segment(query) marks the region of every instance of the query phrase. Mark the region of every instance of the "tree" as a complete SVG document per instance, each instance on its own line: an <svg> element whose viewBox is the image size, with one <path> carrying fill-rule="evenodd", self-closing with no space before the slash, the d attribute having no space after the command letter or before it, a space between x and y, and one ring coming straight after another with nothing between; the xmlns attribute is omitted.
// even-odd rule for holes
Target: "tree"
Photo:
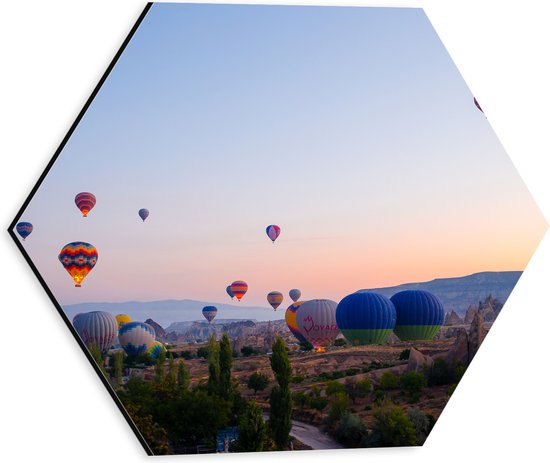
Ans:
<svg viewBox="0 0 550 463"><path fill-rule="evenodd" d="M220 370L219 383L219 389L220 395L226 399L228 399L232 396L233 386L231 378L231 372L233 360L233 355L228 335L224 333L220 342L219 353Z"/></svg>
<svg viewBox="0 0 550 463"><path fill-rule="evenodd" d="M166 357L165 351L161 351L157 359L155 370L156 375L156 379L159 384L162 384L164 381L164 364Z"/></svg>
<svg viewBox="0 0 550 463"><path fill-rule="evenodd" d="M310 351L313 349L313 345L308 341L307 340L304 342L300 342L300 348L301 350L309 352Z"/></svg>
<svg viewBox="0 0 550 463"><path fill-rule="evenodd" d="M374 428L378 433L379 442L376 445L391 447L400 446L406 446L417 445L417 441L416 430L413 422L401 407L389 401L385 401L374 413L375 423Z"/></svg>
<svg viewBox="0 0 550 463"><path fill-rule="evenodd" d="M391 389L395 389L398 385L398 378L393 372L389 371L388 371L384 373L383 373L380 378L380 387L385 390Z"/></svg>
<svg viewBox="0 0 550 463"><path fill-rule="evenodd" d="M261 408L257 405L255 401L248 402L248 404L244 412L239 419L239 433L237 445L238 451L257 452L263 451L265 441L267 436L266 427L262 414Z"/></svg>
<svg viewBox="0 0 550 463"><path fill-rule="evenodd" d="M153 421L152 415L142 415L140 412L140 407L137 405L128 404L125 408L134 423L149 446L154 455L166 455L170 453L166 430Z"/></svg>
<svg viewBox="0 0 550 463"><path fill-rule="evenodd" d="M411 371L411 372L404 374L400 377L399 382L401 386L409 395L411 401L416 402L418 401L423 388L427 385L427 381L425 376L421 373L415 371Z"/></svg>
<svg viewBox="0 0 550 463"><path fill-rule="evenodd" d="M119 387L122 385L122 372L123 368L124 354L122 351L119 351L114 354L114 377L116 386Z"/></svg>
<svg viewBox="0 0 550 463"><path fill-rule="evenodd" d="M200 347L197 351L197 357L207 359L209 354L208 349L207 347Z"/></svg>
<svg viewBox="0 0 550 463"><path fill-rule="evenodd" d="M349 412L350 408L349 403L350 402L349 397L345 392L337 392L331 397L330 402L330 407L327 419L328 425L332 426L342 418L344 414Z"/></svg>
<svg viewBox="0 0 550 463"><path fill-rule="evenodd" d="M347 447L360 447L363 439L367 434L367 428L359 416L346 412L337 423L334 433L336 439Z"/></svg>
<svg viewBox="0 0 550 463"><path fill-rule="evenodd" d="M369 378L365 378L358 381L354 381L350 379L347 380L345 384L345 389L348 395L351 399L353 404L355 404L357 398L362 398L367 396L372 390L372 383Z"/></svg>
<svg viewBox="0 0 550 463"><path fill-rule="evenodd" d="M269 383L269 379L267 375L258 372L254 372L249 378L247 384L247 388L254 390L255 396L257 392L265 389Z"/></svg>
<svg viewBox="0 0 550 463"><path fill-rule="evenodd" d="M342 392L346 392L346 388L343 384L338 382L338 381L333 380L329 382L328 381L325 391L327 396L329 396Z"/></svg>
<svg viewBox="0 0 550 463"><path fill-rule="evenodd" d="M281 337L278 336L272 347L272 355L270 359L272 369L278 384L272 390L270 396L270 408L269 429L277 450L283 450L287 448L291 426L292 400L289 386L292 370L287 354L286 347Z"/></svg>
<svg viewBox="0 0 550 463"><path fill-rule="evenodd" d="M209 338L208 351L208 367L209 375L207 385L208 391L211 393L218 394L220 390L220 352L219 345L214 334Z"/></svg>
<svg viewBox="0 0 550 463"><path fill-rule="evenodd" d="M417 444L422 445L425 441L431 430L433 425L428 415L421 411L420 409L413 407L408 410L407 413L408 416L412 421L416 431L417 439Z"/></svg>
<svg viewBox="0 0 550 463"><path fill-rule="evenodd" d="M103 362L103 357L100 349L98 345L95 341L92 341L88 346L89 351L92 357L100 370L104 376L107 376Z"/></svg>
<svg viewBox="0 0 550 463"><path fill-rule="evenodd" d="M244 346L241 348L241 352L244 357L247 357L253 355L255 352L252 346Z"/></svg>
<svg viewBox="0 0 550 463"><path fill-rule="evenodd" d="M180 358L178 363L177 376L177 383L179 388L185 390L189 390L190 380L190 374L189 370L185 365L183 358Z"/></svg>

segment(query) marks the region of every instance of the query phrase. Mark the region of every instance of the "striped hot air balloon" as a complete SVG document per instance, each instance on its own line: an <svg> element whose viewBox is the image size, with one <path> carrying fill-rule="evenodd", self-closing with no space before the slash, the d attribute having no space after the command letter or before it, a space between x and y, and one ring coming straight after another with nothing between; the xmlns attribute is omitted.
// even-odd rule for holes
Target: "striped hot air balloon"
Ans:
<svg viewBox="0 0 550 463"><path fill-rule="evenodd" d="M106 352L114 344L118 330L118 325L115 317L109 313L101 311L95 311L91 312L77 314L73 319L73 326L86 346L90 347L92 343L96 344L102 352Z"/></svg>
<svg viewBox="0 0 550 463"><path fill-rule="evenodd" d="M144 223L145 219L146 220L149 215L149 210L144 208L143 208L138 211L138 214Z"/></svg>
<svg viewBox="0 0 550 463"><path fill-rule="evenodd" d="M83 217L87 217L88 214L95 205L96 203L96 197L92 193L86 192L81 192L75 196L75 203L82 213Z"/></svg>
<svg viewBox="0 0 550 463"><path fill-rule="evenodd" d="M395 307L397 318L394 332L402 341L415 340L431 340L439 330L444 321L445 311L442 303L435 295L427 291L421 290L405 290L395 294L390 298Z"/></svg>
<svg viewBox="0 0 550 463"><path fill-rule="evenodd" d="M60 262L73 279L76 287L80 287L82 282L93 268L98 260L98 253L95 247L89 243L81 242L72 242L63 247L58 256Z"/></svg>
<svg viewBox="0 0 550 463"><path fill-rule="evenodd" d="M248 286L246 282L239 280L237 280L232 283L230 287L235 297L240 301L247 291L248 290Z"/></svg>
<svg viewBox="0 0 550 463"><path fill-rule="evenodd" d="M267 296L267 300L268 302L273 308L276 312L276 310L282 302L283 300L283 294L277 291L271 291Z"/></svg>
<svg viewBox="0 0 550 463"><path fill-rule="evenodd" d="M152 345L149 347L145 353L148 357L154 360L155 360L160 356L161 352L162 352L166 353L167 351L166 347L160 342L158 341L154 341Z"/></svg>
<svg viewBox="0 0 550 463"><path fill-rule="evenodd" d="M118 327L119 330L120 328L123 324L131 322L131 318L129 315L125 314L117 314L115 317L117 321Z"/></svg>
<svg viewBox="0 0 550 463"><path fill-rule="evenodd" d="M18 234L22 237L23 241L31 234L33 230L33 226L31 223L27 222L19 222L16 226L16 230Z"/></svg>
<svg viewBox="0 0 550 463"><path fill-rule="evenodd" d="M135 356L145 354L155 341L155 330L149 325L142 322L132 322L125 324L123 324L118 333L120 345L129 356Z"/></svg>
<svg viewBox="0 0 550 463"><path fill-rule="evenodd" d="M336 311L337 303L331 300L325 299L316 299L303 302L296 314L297 325L300 333L314 346L316 350L321 350L332 343L336 338L340 332L336 320Z"/></svg>
<svg viewBox="0 0 550 463"><path fill-rule="evenodd" d="M299 308L303 303L303 301L299 301L301 302L296 302L290 305L287 309L285 313L285 320L288 327L291 332L296 338L300 343L306 343L307 339L301 334L296 322L297 312Z"/></svg>
<svg viewBox="0 0 550 463"><path fill-rule="evenodd" d="M205 306L202 310L203 317L204 316L207 320L209 325L216 316L218 311L216 307L214 306Z"/></svg>
<svg viewBox="0 0 550 463"><path fill-rule="evenodd" d="M289 291L289 295L291 299L295 302L296 302L300 299L301 295L301 291L298 289L292 289Z"/></svg>
<svg viewBox="0 0 550 463"><path fill-rule="evenodd" d="M384 343L395 326L396 320L396 312L393 303L387 298L377 293L365 292L351 294L343 298L338 305L336 312L336 321L343 335L348 341L354 345L379 344Z"/></svg>
<svg viewBox="0 0 550 463"><path fill-rule="evenodd" d="M266 229L266 232L267 236L272 240L273 244L280 234L281 230L279 226L275 225L269 225Z"/></svg>

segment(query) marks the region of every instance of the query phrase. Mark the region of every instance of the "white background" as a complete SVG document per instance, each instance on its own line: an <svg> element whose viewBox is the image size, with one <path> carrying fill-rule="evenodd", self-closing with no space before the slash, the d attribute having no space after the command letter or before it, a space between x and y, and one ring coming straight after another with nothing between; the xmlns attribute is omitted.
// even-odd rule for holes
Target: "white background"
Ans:
<svg viewBox="0 0 550 463"><path fill-rule="evenodd" d="M6 232L0 233L2 299L0 316L2 321L1 370L0 454L4 461L31 461L53 457L57 462L120 461L145 461L145 453L55 310L40 285ZM7 228L145 5L142 1L37 1L3 2L0 16L1 70L0 75L0 173L1 223ZM423 448L333 451L282 454L169 457L173 460L209 462L222 457L232 461L332 460L344 457L354 462L362 460L423 462L500 460L549 461L548 423L550 411L548 387L550 352L546 337L550 320L550 299L545 291L550 282L550 240L547 235ZM421 1L329 2L325 4L423 7L546 217L550 218L549 139L550 76L548 10L544 1Z"/></svg>

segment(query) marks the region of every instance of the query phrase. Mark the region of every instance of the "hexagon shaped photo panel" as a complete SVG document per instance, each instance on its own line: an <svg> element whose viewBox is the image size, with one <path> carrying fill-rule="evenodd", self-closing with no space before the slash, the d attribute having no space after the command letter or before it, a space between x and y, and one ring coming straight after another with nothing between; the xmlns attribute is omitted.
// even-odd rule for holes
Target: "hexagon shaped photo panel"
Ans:
<svg viewBox="0 0 550 463"><path fill-rule="evenodd" d="M417 9L233 5L148 4L12 224L9 231L149 455L401 446L422 445L521 275L548 226L422 10Z"/></svg>

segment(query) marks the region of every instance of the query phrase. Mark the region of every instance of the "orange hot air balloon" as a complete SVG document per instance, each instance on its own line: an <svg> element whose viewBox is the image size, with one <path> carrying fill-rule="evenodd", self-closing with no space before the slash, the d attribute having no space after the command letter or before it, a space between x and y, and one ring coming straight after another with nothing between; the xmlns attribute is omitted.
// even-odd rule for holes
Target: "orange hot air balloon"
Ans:
<svg viewBox="0 0 550 463"><path fill-rule="evenodd" d="M232 283L230 288L236 298L240 301L247 291L248 290L248 286L246 282L239 280L237 280Z"/></svg>
<svg viewBox="0 0 550 463"><path fill-rule="evenodd" d="M87 215L96 204L96 197L92 193L86 192L81 192L75 196L75 203L82 213L83 217L87 217Z"/></svg>
<svg viewBox="0 0 550 463"><path fill-rule="evenodd" d="M82 282L93 268L98 260L98 253L95 247L89 243L81 242L73 242L64 246L60 252L58 258L65 269L71 276L73 278L76 287L80 287Z"/></svg>
<svg viewBox="0 0 550 463"><path fill-rule="evenodd" d="M267 299L268 303L272 306L275 311L279 306L283 300L283 294L280 292L276 291L272 291L267 295Z"/></svg>

